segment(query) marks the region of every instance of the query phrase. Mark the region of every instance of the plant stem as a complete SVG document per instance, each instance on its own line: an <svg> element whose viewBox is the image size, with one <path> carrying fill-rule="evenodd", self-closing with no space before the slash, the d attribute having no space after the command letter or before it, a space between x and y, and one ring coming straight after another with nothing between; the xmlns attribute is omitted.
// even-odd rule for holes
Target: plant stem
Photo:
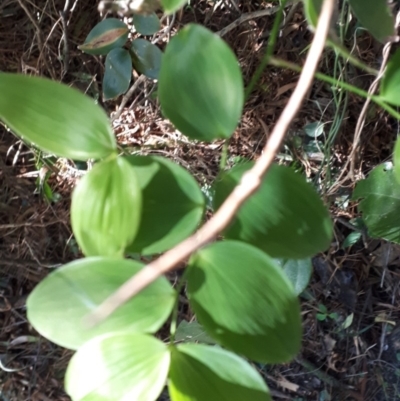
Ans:
<svg viewBox="0 0 400 401"><path fill-rule="evenodd" d="M176 297L174 305L171 319L170 332L170 344L174 343L177 326L178 312L179 303L179 299L180 293L184 284L186 280L186 274L188 270L189 269L185 269L184 272L178 282L178 284L175 291L176 291Z"/></svg>
<svg viewBox="0 0 400 401"><path fill-rule="evenodd" d="M338 86L343 89L356 94L361 97L365 98L369 98L395 118L399 120L400 118L400 113L397 111L378 96L374 95L369 95L368 92L361 89L345 82L319 72L315 72L315 77L320 80L328 83L334 85ZM297 72L302 72L302 67L287 61L275 58L270 58L270 64L276 66L276 67L287 68Z"/></svg>
<svg viewBox="0 0 400 401"><path fill-rule="evenodd" d="M273 53L279 31L281 25L283 10L288 0L282 0L280 8L274 20L274 23L268 41L266 50L262 60L252 77L249 84L245 90L245 100L247 100L254 87L259 80L262 73L268 64L271 57Z"/></svg>
<svg viewBox="0 0 400 401"><path fill-rule="evenodd" d="M226 140L223 145L221 153L221 157L219 165L219 168L220 172L224 170L226 166L228 155L229 142L230 141Z"/></svg>

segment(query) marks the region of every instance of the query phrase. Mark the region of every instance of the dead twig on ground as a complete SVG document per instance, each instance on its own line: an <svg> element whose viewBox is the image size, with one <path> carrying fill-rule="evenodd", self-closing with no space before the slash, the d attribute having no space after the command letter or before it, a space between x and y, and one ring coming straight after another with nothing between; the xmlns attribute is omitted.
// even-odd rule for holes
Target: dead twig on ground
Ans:
<svg viewBox="0 0 400 401"><path fill-rule="evenodd" d="M325 42L330 28L330 23L336 0L325 0L323 4L315 34L305 63L297 85L293 93L274 128L261 156L257 161L252 169L245 174L239 184L232 192L210 220L203 225L196 233L173 248L151 263L144 267L141 271L126 282L97 308L88 318L88 323L92 325L97 324L105 319L119 307L159 277L164 274L175 269L177 265L186 260L192 254L203 246L212 241L227 227L241 206L260 186L263 177L270 167L282 143L286 133L295 116L300 109L303 101L312 83L320 58L325 46Z"/></svg>

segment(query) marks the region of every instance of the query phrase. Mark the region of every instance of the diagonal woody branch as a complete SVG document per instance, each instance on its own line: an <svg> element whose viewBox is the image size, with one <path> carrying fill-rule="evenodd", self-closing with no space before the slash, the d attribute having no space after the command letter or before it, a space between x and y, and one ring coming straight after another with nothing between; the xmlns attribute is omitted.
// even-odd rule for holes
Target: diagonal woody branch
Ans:
<svg viewBox="0 0 400 401"><path fill-rule="evenodd" d="M126 282L97 308L89 317L89 323L94 326L105 319L119 307L159 277L167 272L178 268L178 264L188 258L196 251L208 243L216 239L218 235L228 226L241 206L259 187L263 177L270 167L290 125L300 108L309 88L312 84L315 72L327 38L334 7L335 0L324 0L314 38L297 85L289 101L278 120L261 156L252 169L245 174L240 182L210 220L201 227L196 233L173 248L146 266L138 273Z"/></svg>

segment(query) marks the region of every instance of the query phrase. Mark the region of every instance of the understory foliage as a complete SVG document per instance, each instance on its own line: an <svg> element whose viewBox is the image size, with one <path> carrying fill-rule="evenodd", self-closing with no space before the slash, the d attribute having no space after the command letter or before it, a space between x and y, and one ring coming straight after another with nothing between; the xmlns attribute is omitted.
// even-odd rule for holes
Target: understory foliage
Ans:
<svg viewBox="0 0 400 401"><path fill-rule="evenodd" d="M30 295L27 304L29 321L38 332L55 343L76 351L70 362L65 379L66 390L74 401L156 400L167 382L172 401L270 400L269 390L252 363L282 363L292 360L300 349L302 332L298 295L306 288L311 273L310 257L327 249L332 239L332 224L328 209L313 186L290 167L273 165L263 180L260 188L243 206L223 234L223 240L208 245L192 254L176 291L165 277L160 277L98 325L91 328L84 319L132 276L144 268L138 257L157 255L169 250L195 232L203 220L206 200L195 179L182 167L162 157L120 154L107 115L92 99L71 88L44 78L0 73L0 118L17 135L33 146L54 155L79 161L95 160L94 166L78 183L73 193L71 207L71 222L75 238L85 257L62 266L44 279ZM238 61L229 46L217 35L197 24L189 24L170 40L164 53L154 44L142 37L127 44L129 28L117 18L108 18L95 26L79 49L88 53L106 55L103 89L105 99L114 98L128 91L133 69L158 82L158 99L163 113L182 134L199 141L229 139L239 123L245 100L244 84ZM398 208L400 201L400 146L396 144L394 165L378 166L367 179L359 183L353 194L354 199L361 199L360 208L370 235L400 243ZM348 0L361 24L383 43L394 36L394 21L384 0ZM176 330L178 296L185 283L190 305L204 331L198 340L203 344L187 342ZM213 208L217 211L254 163L245 162L229 170L222 169L214 184ZM400 51L392 56L382 81L380 94L374 98L380 104L400 106ZM151 9L133 16L135 30L144 36L151 35L161 28L157 15ZM304 0L304 7L311 30L316 25L322 0ZM171 318L170 338L165 343L154 335ZM164 0L164 12L173 12L183 6L182 1Z"/></svg>

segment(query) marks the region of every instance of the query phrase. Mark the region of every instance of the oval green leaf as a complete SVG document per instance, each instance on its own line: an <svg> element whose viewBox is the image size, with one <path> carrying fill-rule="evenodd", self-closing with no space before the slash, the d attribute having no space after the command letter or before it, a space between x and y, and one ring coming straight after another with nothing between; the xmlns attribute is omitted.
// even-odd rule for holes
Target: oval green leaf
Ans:
<svg viewBox="0 0 400 401"><path fill-rule="evenodd" d="M400 49L398 49L390 58L384 74L383 78L381 82L380 95L384 100L397 106L400 106Z"/></svg>
<svg viewBox="0 0 400 401"><path fill-rule="evenodd" d="M84 43L77 48L87 53L97 55L105 55L113 49L122 47L127 41L129 30L126 24L115 18L111 18L103 20L99 23L91 30Z"/></svg>
<svg viewBox="0 0 400 401"><path fill-rule="evenodd" d="M172 401L242 401L246 400L257 401L271 401L268 388L259 373L247 362L238 356L220 348L197 344L183 344L171 350L171 364L169 376L169 391Z"/></svg>
<svg viewBox="0 0 400 401"><path fill-rule="evenodd" d="M72 194L71 213L71 222L74 234L79 245L86 256L122 256L127 245L131 243L135 237L140 224L140 219L142 207L142 196L138 179L133 167L122 156L111 160L100 162L82 178Z"/></svg>
<svg viewBox="0 0 400 401"><path fill-rule="evenodd" d="M186 320L182 320L178 326L176 330L175 337L175 341L180 342L186 342L184 343L192 342L197 343L197 342L209 344L216 344L215 340L208 335L205 331L203 327L196 321L188 322Z"/></svg>
<svg viewBox="0 0 400 401"><path fill-rule="evenodd" d="M317 25L318 21L319 15L321 11L323 0L303 0L303 5L304 11L308 24L310 28L315 29Z"/></svg>
<svg viewBox="0 0 400 401"><path fill-rule="evenodd" d="M387 0L349 0L350 5L360 23L379 41L383 43L387 42L389 38L395 35L395 23L393 15L389 7Z"/></svg>
<svg viewBox="0 0 400 401"><path fill-rule="evenodd" d="M93 339L80 348L70 361L66 374L65 383L67 392L74 401L120 401L124 400L155 401L163 390L167 376L170 363L170 354L166 345L152 337L144 335L137 335L130 333L114 333Z"/></svg>
<svg viewBox="0 0 400 401"><path fill-rule="evenodd" d="M286 362L293 358L299 350L301 342L301 323L299 302L290 282L277 263L263 252L252 246L238 241L226 241L213 244L197 252L190 260L187 274L189 301L199 321L210 335L225 347L256 361L267 363L277 363Z"/></svg>
<svg viewBox="0 0 400 401"><path fill-rule="evenodd" d="M184 28L171 40L166 49L161 66L158 91L161 107L164 114L173 123L177 129L190 138L205 141L210 141L220 138L228 138L232 135L240 120L244 99L243 80L238 62L234 54L227 44L217 35L200 25L190 24Z"/></svg>
<svg viewBox="0 0 400 401"><path fill-rule="evenodd" d="M285 166L273 165L264 178L260 188L241 208L232 224L225 232L226 238L245 241L263 250L273 257L280 258L302 259L313 255L328 248L332 237L332 223L327 209L314 189L302 176ZM252 167L255 163L243 163L224 173L217 180L214 201L215 208L219 207L234 188L240 181L243 174Z"/></svg>
<svg viewBox="0 0 400 401"><path fill-rule="evenodd" d="M188 0L161 0L161 4L166 15L171 14L177 11L181 8L186 4L188 3Z"/></svg>
<svg viewBox="0 0 400 401"><path fill-rule="evenodd" d="M160 21L157 15L153 12L152 14L146 15L137 14L133 15L133 25L134 25L137 32L143 35L152 35L160 30Z"/></svg>
<svg viewBox="0 0 400 401"><path fill-rule="evenodd" d="M133 41L131 47L132 51L136 57L133 57L133 62L135 69L139 72L152 79L158 79L163 54L159 48L155 45L144 39L139 38Z"/></svg>
<svg viewBox="0 0 400 401"><path fill-rule="evenodd" d="M400 186L391 163L387 163L378 166L370 173L367 179L358 182L354 190L352 199L361 199L357 209L362 213L363 220L368 229L368 234L374 238L381 238L396 243L400 243Z"/></svg>
<svg viewBox="0 0 400 401"><path fill-rule="evenodd" d="M168 317L172 309L175 298L175 293L168 281L162 276L112 314L109 318L94 327L89 327L83 319L126 281L142 269L143 264L130 260L94 257L72 262L56 270L39 283L29 296L27 302L28 319L34 328L45 337L58 345L72 349L77 349L87 341L99 335L111 332L124 330L134 333L154 333L159 329Z"/></svg>
<svg viewBox="0 0 400 401"><path fill-rule="evenodd" d="M19 136L44 151L62 157L78 160L97 159L109 156L116 151L116 143L107 117L103 110L95 104L93 100L76 90L59 83L47 79L7 73L0 73L0 119Z"/></svg>
<svg viewBox="0 0 400 401"><path fill-rule="evenodd" d="M131 156L126 159L134 166L142 192L143 202L143 207L140 226L134 241L125 249L129 253L137 253L149 255L166 251L186 238L195 231L201 220L204 210L205 201L201 191L195 179L184 169L178 165L164 158L155 156Z"/></svg>
<svg viewBox="0 0 400 401"><path fill-rule="evenodd" d="M300 259L276 260L281 265L283 270L289 279L293 286L295 292L298 296L306 289L309 283L311 277L312 271L312 262L310 258L298 260Z"/></svg>
<svg viewBox="0 0 400 401"><path fill-rule="evenodd" d="M128 51L122 48L118 48L110 51L106 58L105 65L105 72L103 80L103 88L104 100L108 100L116 97L124 93L128 90L132 74L132 60Z"/></svg>

